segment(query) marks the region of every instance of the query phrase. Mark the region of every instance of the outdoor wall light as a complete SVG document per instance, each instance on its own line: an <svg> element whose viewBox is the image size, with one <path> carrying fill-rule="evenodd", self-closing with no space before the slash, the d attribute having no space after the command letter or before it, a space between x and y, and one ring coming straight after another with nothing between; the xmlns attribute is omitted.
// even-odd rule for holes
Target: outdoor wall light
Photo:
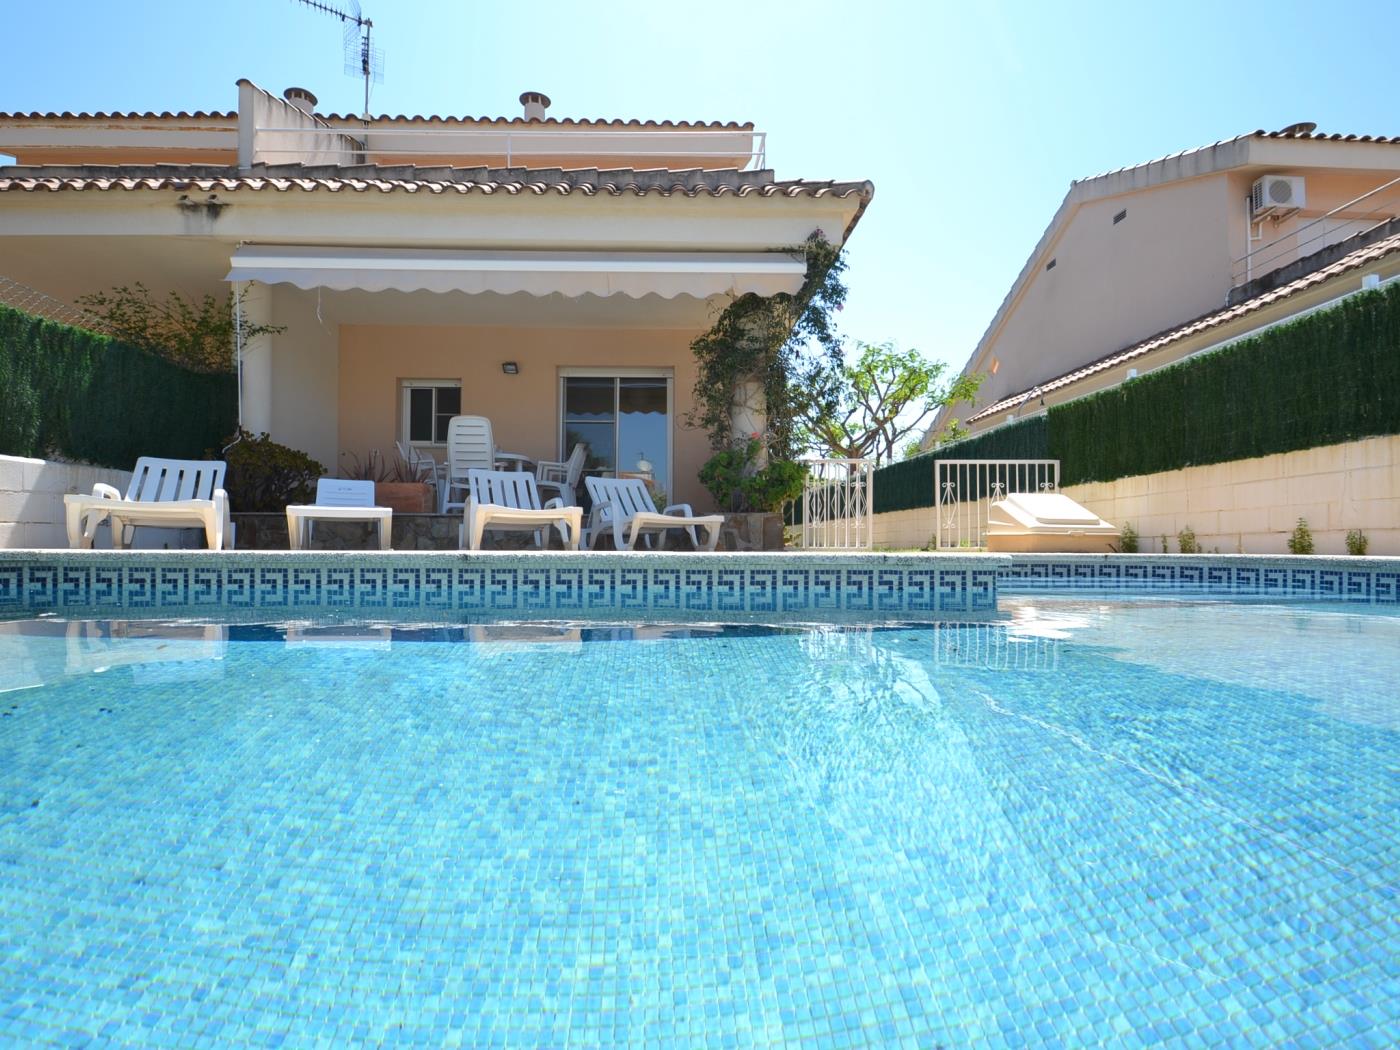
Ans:
<svg viewBox="0 0 1400 1050"><path fill-rule="evenodd" d="M504 374L511 375L516 375L519 371L518 363L513 361L502 362L502 370Z"/></svg>

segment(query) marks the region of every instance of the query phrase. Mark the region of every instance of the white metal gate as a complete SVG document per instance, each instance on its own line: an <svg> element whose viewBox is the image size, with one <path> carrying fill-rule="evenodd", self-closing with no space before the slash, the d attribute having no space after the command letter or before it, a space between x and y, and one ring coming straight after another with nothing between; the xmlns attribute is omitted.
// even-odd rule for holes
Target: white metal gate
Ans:
<svg viewBox="0 0 1400 1050"><path fill-rule="evenodd" d="M1059 490L1060 464L1058 460L934 460L934 476L937 507L936 549L983 547L988 507L1011 493L1054 491Z"/></svg>
<svg viewBox="0 0 1400 1050"><path fill-rule="evenodd" d="M805 549L869 549L872 545L873 461L868 459L816 459L802 461L807 470L802 499L801 545Z"/></svg>

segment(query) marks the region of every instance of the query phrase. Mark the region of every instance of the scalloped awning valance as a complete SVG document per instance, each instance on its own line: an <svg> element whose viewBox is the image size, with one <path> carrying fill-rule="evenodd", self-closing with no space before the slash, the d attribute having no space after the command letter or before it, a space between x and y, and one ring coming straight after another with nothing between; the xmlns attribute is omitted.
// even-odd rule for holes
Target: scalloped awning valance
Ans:
<svg viewBox="0 0 1400 1050"><path fill-rule="evenodd" d="M288 283L303 289L416 291L547 295L560 294L570 297L626 295L635 298L654 294L668 299L683 295L703 299L714 295L755 293L762 296L799 291L807 268L803 257L783 252L619 252L463 251L455 250L243 245L236 249L226 281L257 281L267 284Z"/></svg>

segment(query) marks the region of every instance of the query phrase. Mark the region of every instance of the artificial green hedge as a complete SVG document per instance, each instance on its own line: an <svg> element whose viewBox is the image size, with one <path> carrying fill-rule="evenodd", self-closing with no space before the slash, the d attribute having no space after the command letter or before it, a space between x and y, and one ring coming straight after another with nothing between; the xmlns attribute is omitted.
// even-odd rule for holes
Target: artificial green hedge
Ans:
<svg viewBox="0 0 1400 1050"><path fill-rule="evenodd" d="M1062 485L1099 481L1324 446L1374 436L1400 433L1400 283L1385 289L1359 294L1341 303L1216 351L1148 374L1116 388L1055 407L1049 410L1049 457L1060 459Z"/></svg>
<svg viewBox="0 0 1400 1050"><path fill-rule="evenodd" d="M202 458L208 448L217 448L235 429L237 406L236 378L232 375L193 373L137 348L100 335L37 318L0 305L0 453L41 458L53 456L128 470L140 455L176 458Z"/></svg>
<svg viewBox="0 0 1400 1050"><path fill-rule="evenodd" d="M1100 481L1305 449L1400 432L1400 283L1355 296L1339 304L1218 350L1158 370L1114 388L1050 408L1045 415L1022 420L875 471L875 512L934 506L933 463L934 459L1060 459L1062 485Z"/></svg>

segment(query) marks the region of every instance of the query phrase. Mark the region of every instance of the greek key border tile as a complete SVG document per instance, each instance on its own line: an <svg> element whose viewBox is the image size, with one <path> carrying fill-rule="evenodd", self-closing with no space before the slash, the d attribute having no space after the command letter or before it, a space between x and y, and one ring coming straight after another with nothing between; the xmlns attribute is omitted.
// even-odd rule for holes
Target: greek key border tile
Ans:
<svg viewBox="0 0 1400 1050"><path fill-rule="evenodd" d="M80 561L74 565L61 555L50 562L0 563L0 610L8 613L131 610L200 613L265 611L278 615L357 612L380 616L419 612L435 614L532 614L554 617L607 614L761 615L842 614L878 616L993 610L996 602L997 569L913 562L898 566L854 559L845 564L745 564L719 558L663 564L588 564L590 559L530 564L449 563L445 564L327 563L302 564L286 558L274 563L166 564L160 558Z"/></svg>
<svg viewBox="0 0 1400 1050"><path fill-rule="evenodd" d="M1002 593L1086 592L1132 594L1170 594L1356 602L1383 605L1400 604L1400 562L1376 559L1383 567L1353 567L1340 559L1308 558L1309 565L1296 564L1299 559L1254 559L1225 563L1203 559L1162 558L1044 557L1018 555L998 573Z"/></svg>

